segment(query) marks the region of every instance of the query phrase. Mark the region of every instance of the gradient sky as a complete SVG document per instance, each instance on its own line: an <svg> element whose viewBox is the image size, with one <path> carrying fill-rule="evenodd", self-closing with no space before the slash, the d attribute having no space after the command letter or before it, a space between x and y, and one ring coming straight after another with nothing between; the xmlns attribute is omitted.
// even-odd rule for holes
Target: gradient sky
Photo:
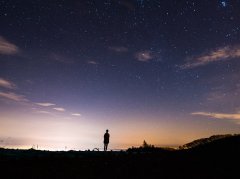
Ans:
<svg viewBox="0 0 240 179"><path fill-rule="evenodd" d="M158 146L178 146L198 138L207 137L214 134L240 133L240 0L184 0L94 0L90 1L80 0L20 0L0 0L0 147L27 148L38 145L40 149L61 150L102 148L103 134L107 128L110 132L110 149L119 149L142 145L143 140Z"/></svg>

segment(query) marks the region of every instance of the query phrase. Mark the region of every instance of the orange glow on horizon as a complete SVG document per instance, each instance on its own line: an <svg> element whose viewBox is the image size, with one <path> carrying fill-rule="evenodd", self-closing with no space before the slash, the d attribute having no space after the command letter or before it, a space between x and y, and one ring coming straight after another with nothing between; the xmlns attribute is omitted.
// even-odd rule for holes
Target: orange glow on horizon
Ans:
<svg viewBox="0 0 240 179"><path fill-rule="evenodd" d="M201 130L197 131L196 127L201 127L198 122L195 128L191 123L182 126L177 123L171 123L171 119L162 120L162 122L158 122L155 120L150 118L146 121L143 116L138 118L130 119L126 118L122 120L117 119L113 121L101 118L97 120L82 118L84 117L76 118L67 118L64 116L50 116L47 114L37 114L29 112L30 113L5 113L1 116L0 125L0 138L1 140L0 147L28 149L34 146L41 150L84 150L97 148L102 149L103 147L103 135L106 129L109 129L110 135L110 140L109 149L124 149L141 146L144 140L148 143L152 145L166 147L174 147L182 145L196 139L216 134L215 131L207 131ZM228 133L223 130L221 133ZM188 131L186 133L186 127L188 127ZM202 124L204 128L206 126Z"/></svg>

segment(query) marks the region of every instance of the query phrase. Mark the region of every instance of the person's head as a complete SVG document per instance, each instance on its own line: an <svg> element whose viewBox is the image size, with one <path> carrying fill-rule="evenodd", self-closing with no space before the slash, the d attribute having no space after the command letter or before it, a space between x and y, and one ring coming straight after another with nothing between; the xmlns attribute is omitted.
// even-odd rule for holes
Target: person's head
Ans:
<svg viewBox="0 0 240 179"><path fill-rule="evenodd" d="M106 132L108 133L109 130L107 128Z"/></svg>

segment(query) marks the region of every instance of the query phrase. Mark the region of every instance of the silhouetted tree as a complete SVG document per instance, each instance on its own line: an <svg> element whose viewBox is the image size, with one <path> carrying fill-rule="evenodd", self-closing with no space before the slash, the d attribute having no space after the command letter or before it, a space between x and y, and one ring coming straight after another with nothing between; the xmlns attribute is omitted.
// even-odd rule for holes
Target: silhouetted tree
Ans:
<svg viewBox="0 0 240 179"><path fill-rule="evenodd" d="M148 144L144 139L142 147L145 148L154 148L154 145Z"/></svg>

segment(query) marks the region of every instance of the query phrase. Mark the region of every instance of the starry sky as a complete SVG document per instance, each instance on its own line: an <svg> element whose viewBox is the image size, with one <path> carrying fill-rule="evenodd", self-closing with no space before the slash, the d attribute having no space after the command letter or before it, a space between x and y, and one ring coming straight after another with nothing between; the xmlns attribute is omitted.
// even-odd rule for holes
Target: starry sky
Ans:
<svg viewBox="0 0 240 179"><path fill-rule="evenodd" d="M103 134L107 128L110 133L110 149L121 149L141 145L144 140L156 146L178 146L195 139L217 134L240 133L240 0L200 0L119 0L34 0L0 0L0 7L0 147L19 148L37 147L41 149L54 150L81 150L97 148L103 149Z"/></svg>

